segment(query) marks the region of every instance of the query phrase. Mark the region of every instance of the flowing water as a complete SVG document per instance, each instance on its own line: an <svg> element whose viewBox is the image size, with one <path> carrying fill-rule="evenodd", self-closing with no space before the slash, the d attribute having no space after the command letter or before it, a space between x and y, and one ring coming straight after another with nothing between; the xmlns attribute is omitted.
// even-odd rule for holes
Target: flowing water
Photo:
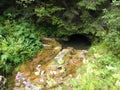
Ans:
<svg viewBox="0 0 120 90"><path fill-rule="evenodd" d="M87 59L87 49L89 49L90 45L90 44L89 40L85 37L80 35L74 35L67 38L70 40L66 41L60 41L61 44L60 44L53 39L45 38L44 40L43 38L44 48L36 57L35 56L32 60L28 61L20 66L18 68L18 72L14 73L14 81L15 81L12 88L14 88L14 90L30 90L31 88L35 88L31 90L41 90L40 88L47 90L53 90L59 86L63 87L62 86L62 84L65 82L70 82L71 76L75 78L77 74L76 71L78 68L82 66ZM30 87L26 87L29 83L30 85ZM6 89L9 90L11 89Z"/></svg>

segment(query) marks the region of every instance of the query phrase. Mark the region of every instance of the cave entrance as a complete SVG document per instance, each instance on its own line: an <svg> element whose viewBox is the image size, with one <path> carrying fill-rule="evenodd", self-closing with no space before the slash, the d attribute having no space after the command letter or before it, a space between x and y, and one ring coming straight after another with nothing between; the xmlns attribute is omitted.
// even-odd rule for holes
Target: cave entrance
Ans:
<svg viewBox="0 0 120 90"><path fill-rule="evenodd" d="M88 37L84 35L78 34L73 34L75 35L68 36L68 40L66 41L61 40L60 43L61 43L63 48L72 47L76 49L79 49L84 50L82 49L87 50L88 50L91 45L91 43Z"/></svg>

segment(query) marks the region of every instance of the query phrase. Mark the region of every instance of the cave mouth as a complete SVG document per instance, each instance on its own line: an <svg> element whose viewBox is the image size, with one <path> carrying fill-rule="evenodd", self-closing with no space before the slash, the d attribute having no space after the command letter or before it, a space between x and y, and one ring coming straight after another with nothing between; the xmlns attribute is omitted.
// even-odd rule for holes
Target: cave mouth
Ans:
<svg viewBox="0 0 120 90"><path fill-rule="evenodd" d="M67 41L61 40L60 42L63 48L72 47L75 49L88 50L90 48L91 44L90 40L86 35L78 34L73 34L75 35L68 36L68 40Z"/></svg>

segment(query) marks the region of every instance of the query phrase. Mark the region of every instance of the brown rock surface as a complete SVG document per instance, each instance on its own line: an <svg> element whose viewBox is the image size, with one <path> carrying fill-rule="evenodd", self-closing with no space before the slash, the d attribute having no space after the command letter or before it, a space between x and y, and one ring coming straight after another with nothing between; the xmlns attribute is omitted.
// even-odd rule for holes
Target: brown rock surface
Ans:
<svg viewBox="0 0 120 90"><path fill-rule="evenodd" d="M83 64L83 60L84 60L87 54L87 51L80 50L76 50L72 48L68 47L70 48L63 49L61 52L61 45L53 39L45 38L44 37L43 41L46 45L47 44L52 46L48 49L49 48L44 48L37 56L30 61L27 62L23 64L19 67L19 73L20 71L23 75L23 77L30 81L32 85L41 86L43 89L48 90L55 90L53 89L59 86L62 85L63 82L70 81L68 80L72 77L76 77L76 70ZM18 89L13 89L16 90L20 90ZM21 88L20 86L19 88Z"/></svg>

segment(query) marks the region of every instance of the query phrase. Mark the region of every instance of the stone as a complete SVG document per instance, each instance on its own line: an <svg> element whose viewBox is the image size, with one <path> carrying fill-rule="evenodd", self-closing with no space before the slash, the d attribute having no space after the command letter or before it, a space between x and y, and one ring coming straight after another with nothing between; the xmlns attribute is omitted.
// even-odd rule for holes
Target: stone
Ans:
<svg viewBox="0 0 120 90"><path fill-rule="evenodd" d="M57 72L52 70L51 69L50 74L55 75L57 74Z"/></svg>
<svg viewBox="0 0 120 90"><path fill-rule="evenodd" d="M69 51L69 49L63 49L62 51L58 53L58 55L53 59L56 60L59 64L63 64L64 63L64 59L63 58Z"/></svg>
<svg viewBox="0 0 120 90"><path fill-rule="evenodd" d="M0 75L0 85L4 86L6 84L7 80L4 76Z"/></svg>
<svg viewBox="0 0 120 90"><path fill-rule="evenodd" d="M45 71L44 70L40 72L42 73L40 74L41 76L45 74Z"/></svg>
<svg viewBox="0 0 120 90"><path fill-rule="evenodd" d="M48 49L52 48L52 45L47 44L43 44L44 49Z"/></svg>
<svg viewBox="0 0 120 90"><path fill-rule="evenodd" d="M41 75L40 74L40 73L41 72L37 71L33 73L37 76Z"/></svg>

